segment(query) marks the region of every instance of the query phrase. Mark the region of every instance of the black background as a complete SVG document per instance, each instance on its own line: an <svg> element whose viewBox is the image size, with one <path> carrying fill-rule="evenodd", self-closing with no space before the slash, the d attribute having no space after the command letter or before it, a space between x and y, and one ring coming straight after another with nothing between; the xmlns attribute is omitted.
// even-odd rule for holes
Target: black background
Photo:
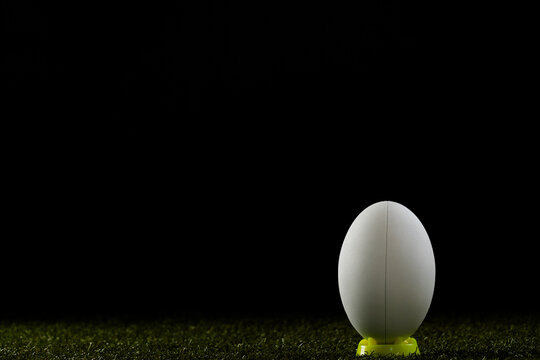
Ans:
<svg viewBox="0 0 540 360"><path fill-rule="evenodd" d="M199 2L195 5L55 6L20 1L3 4L3 86L8 94L4 99L4 164L1 303L3 316L163 314L342 314L337 284L337 262L341 244L351 222L367 206L380 200L396 200L411 209L425 225L434 247L437 276L432 312L508 312L535 310L538 269L535 252L538 197L534 131L521 123L528 98L513 81L517 76L503 50L482 51L481 32L465 24L466 16L453 21L456 10L414 2L387 1L278 4Z"/></svg>

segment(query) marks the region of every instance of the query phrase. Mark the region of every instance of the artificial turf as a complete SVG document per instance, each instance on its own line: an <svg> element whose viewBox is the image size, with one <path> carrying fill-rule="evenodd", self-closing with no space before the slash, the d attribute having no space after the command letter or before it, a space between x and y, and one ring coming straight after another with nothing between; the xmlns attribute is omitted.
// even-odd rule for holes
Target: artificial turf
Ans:
<svg viewBox="0 0 540 360"><path fill-rule="evenodd" d="M331 317L311 318L289 317L261 318L257 317L180 319L176 318L162 318L150 320L126 320L114 319L88 320L24 321L6 320L0 321L0 359L113 359L117 360L186 359L354 359L360 337L351 326L345 317ZM454 359L540 359L539 344L539 322L535 316L499 316L493 317L435 316L428 318L414 335L418 342L422 354L410 358L447 360Z"/></svg>

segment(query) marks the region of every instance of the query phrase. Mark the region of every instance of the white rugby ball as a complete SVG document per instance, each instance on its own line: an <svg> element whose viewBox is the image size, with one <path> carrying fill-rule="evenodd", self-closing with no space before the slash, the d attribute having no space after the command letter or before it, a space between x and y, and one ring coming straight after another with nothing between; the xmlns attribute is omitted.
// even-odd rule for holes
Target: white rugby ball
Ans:
<svg viewBox="0 0 540 360"><path fill-rule="evenodd" d="M369 206L358 215L347 232L340 253L338 267L338 280L341 299L346 313L354 328L365 338L372 337L379 343L391 344L399 338L407 338L415 332L424 320L432 300L435 282L435 262L433 250L427 232L420 221L411 211L401 204L390 201L382 201Z"/></svg>

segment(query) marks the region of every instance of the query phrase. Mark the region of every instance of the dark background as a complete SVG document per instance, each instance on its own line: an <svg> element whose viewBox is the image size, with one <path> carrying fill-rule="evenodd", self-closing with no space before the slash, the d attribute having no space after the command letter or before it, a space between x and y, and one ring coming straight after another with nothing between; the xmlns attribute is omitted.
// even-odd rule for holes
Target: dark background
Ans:
<svg viewBox="0 0 540 360"><path fill-rule="evenodd" d="M337 262L341 244L351 222L368 204L389 199L409 207L425 225L435 251L437 277L432 313L533 311L537 306L536 236L538 189L536 138L531 128L521 124L530 97L514 82L520 72L495 31L486 34L466 24L467 16L455 18L457 10L415 2L386 1L278 4L198 2L194 5L65 6L16 1L3 3L3 98L4 137L1 265L2 283L0 298L2 316L185 314L343 314L337 286ZM483 45L496 40L500 48L483 51Z"/></svg>

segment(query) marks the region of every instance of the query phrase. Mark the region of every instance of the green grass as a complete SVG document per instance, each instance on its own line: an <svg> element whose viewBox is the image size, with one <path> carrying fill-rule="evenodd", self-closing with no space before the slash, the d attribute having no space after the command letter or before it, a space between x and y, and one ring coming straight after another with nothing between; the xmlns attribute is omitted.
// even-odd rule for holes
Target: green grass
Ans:
<svg viewBox="0 0 540 360"><path fill-rule="evenodd" d="M172 319L129 321L114 320L74 321L0 321L0 359L114 359L118 360L185 359L353 359L360 337L344 317L311 319L289 318L235 318L184 320ZM538 321L535 317L509 316L502 318L440 317L429 317L415 335L422 353L417 359L536 359L540 359Z"/></svg>

